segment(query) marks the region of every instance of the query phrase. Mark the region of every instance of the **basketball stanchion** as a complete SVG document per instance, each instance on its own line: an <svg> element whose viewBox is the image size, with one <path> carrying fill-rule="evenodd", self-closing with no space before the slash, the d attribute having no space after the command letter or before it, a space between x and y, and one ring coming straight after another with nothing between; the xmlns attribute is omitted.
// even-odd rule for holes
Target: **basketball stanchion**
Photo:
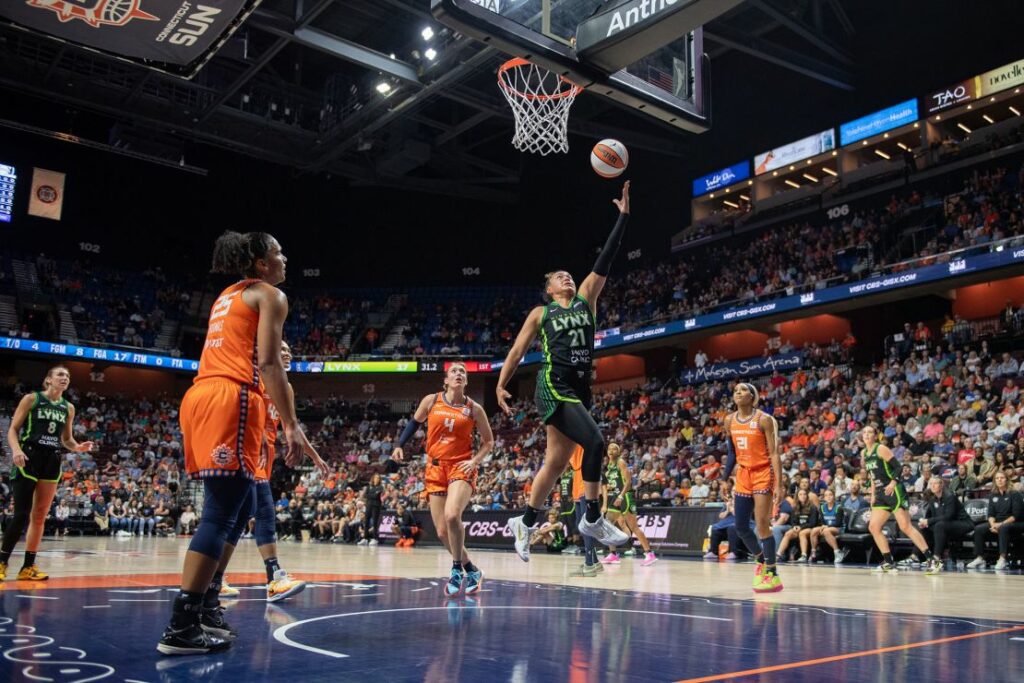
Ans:
<svg viewBox="0 0 1024 683"><path fill-rule="evenodd" d="M514 114L516 130L511 143L519 151L544 154L568 152L567 124L570 108L576 98L584 89L561 76L521 58L514 58L503 63L498 70L498 83Z"/></svg>

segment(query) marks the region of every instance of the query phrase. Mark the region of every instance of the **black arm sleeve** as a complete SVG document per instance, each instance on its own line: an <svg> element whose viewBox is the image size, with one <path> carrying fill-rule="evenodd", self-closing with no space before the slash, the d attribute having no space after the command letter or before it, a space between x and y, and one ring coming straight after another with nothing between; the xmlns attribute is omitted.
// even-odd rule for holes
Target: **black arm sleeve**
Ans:
<svg viewBox="0 0 1024 683"><path fill-rule="evenodd" d="M736 464L736 455L734 445L731 436L727 435L726 438L726 443L727 455L721 477L722 480L726 480L731 476Z"/></svg>
<svg viewBox="0 0 1024 683"><path fill-rule="evenodd" d="M407 423L398 441L398 447L404 448L405 444L410 440L419 427L423 424L411 418Z"/></svg>
<svg viewBox="0 0 1024 683"><path fill-rule="evenodd" d="M629 219L629 214L620 213L616 223L593 267L593 272L598 275L605 277L609 274L611 265L616 255L622 240L626 225Z"/></svg>

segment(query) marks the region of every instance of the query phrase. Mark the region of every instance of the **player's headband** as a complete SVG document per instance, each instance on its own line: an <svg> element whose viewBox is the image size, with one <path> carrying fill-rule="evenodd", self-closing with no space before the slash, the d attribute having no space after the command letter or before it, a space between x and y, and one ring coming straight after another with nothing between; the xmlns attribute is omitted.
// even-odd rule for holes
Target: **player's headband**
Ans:
<svg viewBox="0 0 1024 683"><path fill-rule="evenodd" d="M756 405L759 400L759 393L757 389L753 384L749 383L739 383L739 385L744 387L750 392L753 397L753 404Z"/></svg>

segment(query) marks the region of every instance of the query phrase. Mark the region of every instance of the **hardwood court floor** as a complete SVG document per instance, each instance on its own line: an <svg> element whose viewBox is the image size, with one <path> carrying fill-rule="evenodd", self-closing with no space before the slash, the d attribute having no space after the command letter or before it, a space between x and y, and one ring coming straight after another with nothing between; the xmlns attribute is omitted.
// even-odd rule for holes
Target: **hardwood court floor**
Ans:
<svg viewBox="0 0 1024 683"><path fill-rule="evenodd" d="M460 681L842 680L961 681L966 671L985 681L1024 681L1024 578L1016 573L974 572L925 576L919 570L876 576L863 566L781 566L784 592L757 597L749 590L753 565L666 559L648 568L629 558L593 578L569 578L580 557L537 554L525 565L511 552L474 552L474 560L485 572L484 590L476 596L448 600L440 593L451 563L439 549L341 546L283 542L278 549L283 567L311 585L286 603L264 603L262 563L250 539L240 542L228 580L244 590L227 612L240 637L227 655L165 659L154 648L165 621L187 543L186 539L75 539L45 542L38 563L53 576L47 583L0 583L0 680L249 681L289 676L300 681Z"/></svg>

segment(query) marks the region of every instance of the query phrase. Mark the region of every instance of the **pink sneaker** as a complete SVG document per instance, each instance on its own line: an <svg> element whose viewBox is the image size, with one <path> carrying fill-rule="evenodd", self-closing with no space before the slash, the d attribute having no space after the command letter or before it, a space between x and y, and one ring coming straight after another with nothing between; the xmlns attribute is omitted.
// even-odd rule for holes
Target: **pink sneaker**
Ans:
<svg viewBox="0 0 1024 683"><path fill-rule="evenodd" d="M601 564L620 564L620 558L615 552L610 553L600 560Z"/></svg>
<svg viewBox="0 0 1024 683"><path fill-rule="evenodd" d="M647 552L644 559L640 564L645 567L653 564L659 560L653 552Z"/></svg>

